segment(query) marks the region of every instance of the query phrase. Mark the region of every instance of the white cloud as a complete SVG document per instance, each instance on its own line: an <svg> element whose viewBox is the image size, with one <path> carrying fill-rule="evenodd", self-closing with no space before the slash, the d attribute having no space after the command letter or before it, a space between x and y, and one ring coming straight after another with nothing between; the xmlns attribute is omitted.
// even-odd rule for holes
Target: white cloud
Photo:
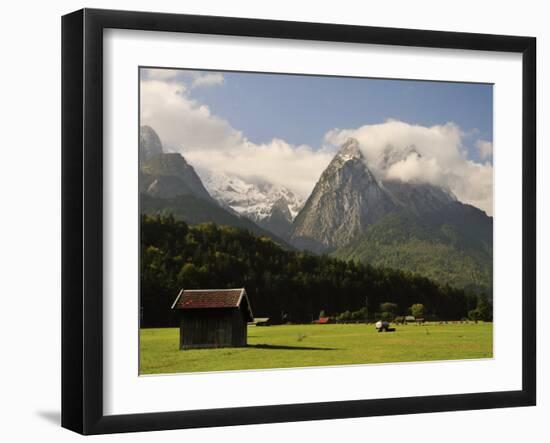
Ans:
<svg viewBox="0 0 550 443"><path fill-rule="evenodd" d="M152 80L156 80L168 82L176 82L190 89L194 88L215 86L224 84L225 79L222 73L218 72L208 72L188 70L176 69L152 68L144 68L141 73L143 81Z"/></svg>
<svg viewBox="0 0 550 443"><path fill-rule="evenodd" d="M243 139L241 144L230 150L195 150L184 152L185 157L200 170L203 169L224 172L231 175L236 175L248 181L263 180L284 186L288 188L303 198L307 198L319 177L332 158L333 154L323 151L315 151L308 146L294 146L280 139L275 139L265 144L255 144Z"/></svg>
<svg viewBox="0 0 550 443"><path fill-rule="evenodd" d="M450 189L460 201L471 204L482 209L491 215L493 211L493 166L489 163L477 163L467 158L467 151L461 143L465 135L456 124L450 123L428 127L410 124L399 121L391 120L381 124L367 125L354 129L333 129L324 136L328 145L338 146L349 137L356 137L372 171L383 179L397 179L407 182L416 181L432 183Z"/></svg>
<svg viewBox="0 0 550 443"><path fill-rule="evenodd" d="M225 80L223 75L220 73L193 73L192 87L201 87L221 85L223 84Z"/></svg>
<svg viewBox="0 0 550 443"><path fill-rule="evenodd" d="M242 137L240 133L236 131L224 120L212 115L208 107L189 97L187 87L181 83L167 82L156 80L146 80L141 82L141 123L152 126L160 136L164 146L169 150L183 151L190 149L210 149L216 147L220 149L227 149L239 143Z"/></svg>
<svg viewBox="0 0 550 443"><path fill-rule="evenodd" d="M234 174L249 180L262 179L287 187L304 198L308 196L320 175L334 154L324 149L317 151L308 146L294 146L281 139L273 139L269 143L257 144L250 141L240 132L231 127L228 122L212 114L207 106L203 105L190 97L188 87L179 83L156 80L141 81L141 124L150 126L155 129L161 139L166 150L180 152L198 171L210 170Z"/></svg>
<svg viewBox="0 0 550 443"><path fill-rule="evenodd" d="M150 68L146 68L141 71L143 78L148 79L165 80L169 80L174 78L178 75L178 70L168 69Z"/></svg>
<svg viewBox="0 0 550 443"><path fill-rule="evenodd" d="M391 180L400 180L406 182L414 181L421 177L423 181L430 182L435 182L441 174L441 170L435 158L428 159L412 154L399 161L391 165L387 170L385 176Z"/></svg>
<svg viewBox="0 0 550 443"><path fill-rule="evenodd" d="M477 140L475 146L479 153L480 159L484 160L492 156L493 152L493 143L485 140L478 139L480 140Z"/></svg>
<svg viewBox="0 0 550 443"><path fill-rule="evenodd" d="M207 170L237 175L248 180L261 179L287 187L306 199L321 174L332 158L337 147L349 137L356 137L373 172L383 179L399 179L405 181L423 181L447 187L462 201L483 209L491 216L493 197L493 166L488 162L481 164L470 160L462 141L466 135L453 123L428 127L391 120L377 125L367 125L353 129L333 129L325 134L326 145L318 151L306 145L296 146L281 139L275 139L263 144L253 143L225 120L211 113L211 109L190 97L191 86L181 82L156 78L144 77L141 83L141 124L149 125L157 131L166 150L180 152L198 171ZM386 161L389 154L397 156L390 162Z"/></svg>

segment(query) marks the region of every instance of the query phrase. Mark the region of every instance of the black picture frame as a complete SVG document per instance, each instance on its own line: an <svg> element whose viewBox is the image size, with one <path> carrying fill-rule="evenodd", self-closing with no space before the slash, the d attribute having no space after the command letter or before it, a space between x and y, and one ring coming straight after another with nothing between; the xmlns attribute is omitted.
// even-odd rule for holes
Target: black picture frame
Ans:
<svg viewBox="0 0 550 443"><path fill-rule="evenodd" d="M64 16L62 20L62 426L82 434L97 434L312 420L527 406L536 405L536 38L403 29L173 14L83 9ZM103 410L102 276L103 258L103 144L103 31L108 28L307 40L362 43L432 48L447 48L522 53L523 76L522 119L523 197L522 272L522 390L478 393L262 406L105 416Z"/></svg>

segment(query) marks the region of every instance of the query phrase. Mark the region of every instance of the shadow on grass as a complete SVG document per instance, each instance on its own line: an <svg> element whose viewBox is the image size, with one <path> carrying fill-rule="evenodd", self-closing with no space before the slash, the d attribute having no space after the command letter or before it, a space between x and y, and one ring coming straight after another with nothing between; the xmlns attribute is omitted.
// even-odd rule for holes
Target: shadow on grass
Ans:
<svg viewBox="0 0 550 443"><path fill-rule="evenodd" d="M284 350L313 350L330 351L339 350L336 348L311 347L297 346L274 345L264 344L258 344L250 345L250 344L246 346L249 348L263 349Z"/></svg>

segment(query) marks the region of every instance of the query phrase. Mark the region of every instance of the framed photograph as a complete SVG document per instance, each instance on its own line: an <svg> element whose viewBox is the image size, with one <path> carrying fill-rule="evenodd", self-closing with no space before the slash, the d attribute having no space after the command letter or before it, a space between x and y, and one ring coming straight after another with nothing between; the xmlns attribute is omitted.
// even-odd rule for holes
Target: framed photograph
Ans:
<svg viewBox="0 0 550 443"><path fill-rule="evenodd" d="M92 434L524 406L536 404L535 245L536 42L535 38L236 18L83 9L63 17L62 30L63 292L62 297L62 426L83 434Z"/></svg>

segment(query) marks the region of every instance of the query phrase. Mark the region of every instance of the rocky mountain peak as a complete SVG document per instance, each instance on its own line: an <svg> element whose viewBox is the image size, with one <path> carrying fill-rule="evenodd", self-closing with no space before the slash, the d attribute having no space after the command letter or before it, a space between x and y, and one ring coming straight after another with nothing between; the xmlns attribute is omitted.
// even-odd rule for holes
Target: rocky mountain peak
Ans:
<svg viewBox="0 0 550 443"><path fill-rule="evenodd" d="M342 145L328 166L323 172L320 178L318 185L323 188L329 183L335 181L340 183L352 180L353 181L359 180L364 185L377 182L376 178L368 166L366 159L360 149L358 140L354 138L349 138Z"/></svg>
<svg viewBox="0 0 550 443"><path fill-rule="evenodd" d="M360 234L366 226L375 222L395 208L395 203L371 172L361 151L357 140L350 138L344 143L327 168L325 169L302 210L295 219L293 225L292 239L296 246L317 252L329 250L347 243Z"/></svg>
<svg viewBox="0 0 550 443"><path fill-rule="evenodd" d="M149 126L145 125L140 127L139 153L140 155L140 164L142 164L154 156L163 153L163 149L161 141L158 135L154 129Z"/></svg>
<svg viewBox="0 0 550 443"><path fill-rule="evenodd" d="M141 126L139 147L140 159L140 191L154 197L169 198L191 194L205 200L212 200L194 169L180 153L164 153L161 141L154 129L149 126Z"/></svg>
<svg viewBox="0 0 550 443"><path fill-rule="evenodd" d="M357 139L349 137L346 141L340 148L338 152L336 157L344 161L344 162L350 160L355 159L364 160L364 157L359 147L359 143Z"/></svg>

